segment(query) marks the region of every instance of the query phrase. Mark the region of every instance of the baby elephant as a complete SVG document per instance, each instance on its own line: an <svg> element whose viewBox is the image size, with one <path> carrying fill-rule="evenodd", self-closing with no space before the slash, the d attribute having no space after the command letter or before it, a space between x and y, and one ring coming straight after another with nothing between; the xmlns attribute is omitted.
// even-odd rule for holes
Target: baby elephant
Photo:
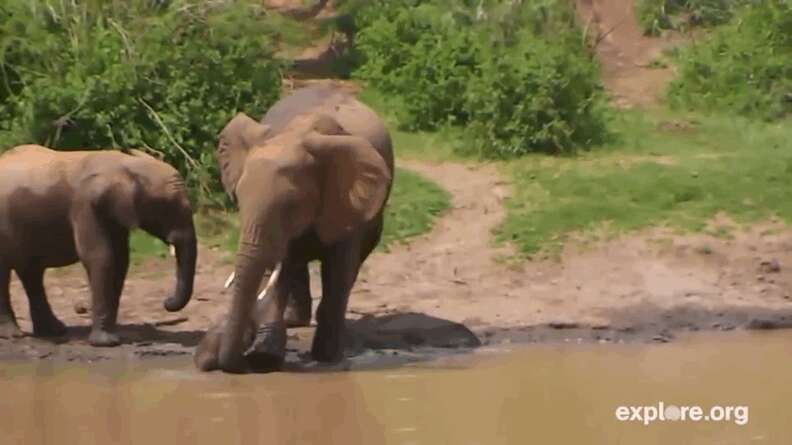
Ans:
<svg viewBox="0 0 792 445"><path fill-rule="evenodd" d="M92 328L89 339L93 346L115 346L121 342L115 332L118 307L129 263L129 231L138 227L176 248L177 280L175 291L163 304L168 311L177 311L186 306L192 295L197 252L191 205L181 177L174 168L142 152L132 150L130 155L116 151L79 151L61 152L34 145L18 146L0 156L0 337L21 337L10 302L9 287L10 273L13 269L21 281L28 297L34 336L57 336L65 334L65 326L54 314L48 302L43 284L45 268L66 266L81 261L87 273L92 299Z"/></svg>

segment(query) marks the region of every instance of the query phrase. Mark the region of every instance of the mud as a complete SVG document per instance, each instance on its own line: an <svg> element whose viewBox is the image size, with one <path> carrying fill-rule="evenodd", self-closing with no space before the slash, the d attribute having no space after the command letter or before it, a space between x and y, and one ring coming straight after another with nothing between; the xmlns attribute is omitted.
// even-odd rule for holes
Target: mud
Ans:
<svg viewBox="0 0 792 445"><path fill-rule="evenodd" d="M409 364L399 363L376 369L363 362L351 366L352 372L277 373L257 376L209 375L196 373L187 358L159 359L153 362L119 361L89 365L42 362L5 364L0 370L0 443L38 445L165 443L180 444L325 444L329 443L410 444L639 443L643 445L681 443L696 445L727 444L780 444L792 441L792 415L782 408L792 395L792 359L787 350L792 338L788 332L696 335L671 345L539 345L511 350L484 348L477 354ZM709 415L713 406L740 408L724 420L629 422L619 421L614 414L618 406L657 406L660 401L666 406L699 406Z"/></svg>

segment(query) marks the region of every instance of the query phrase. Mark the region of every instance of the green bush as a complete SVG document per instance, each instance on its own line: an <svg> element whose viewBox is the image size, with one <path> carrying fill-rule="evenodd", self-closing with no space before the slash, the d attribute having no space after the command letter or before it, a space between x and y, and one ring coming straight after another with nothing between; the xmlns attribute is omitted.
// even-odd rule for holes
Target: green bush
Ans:
<svg viewBox="0 0 792 445"><path fill-rule="evenodd" d="M646 34L651 35L659 35L664 29L680 29L687 25L712 26L723 24L731 20L736 9L752 1L756 2L762 0L639 0L636 5L638 18Z"/></svg>
<svg viewBox="0 0 792 445"><path fill-rule="evenodd" d="M463 28L453 15L447 14L448 4L426 2L411 6L416 1L392 2L374 18L363 16L364 25L356 38L356 49L363 55L364 63L355 73L356 77L369 81L371 85L387 93L398 95L404 108L398 111L400 121L406 129L414 130L434 129L449 122L463 122L467 120L463 93L467 82L476 69L476 48L472 32Z"/></svg>
<svg viewBox="0 0 792 445"><path fill-rule="evenodd" d="M354 74L376 88L398 99L400 122L409 130L435 129L449 124L466 127L472 142L466 147L485 157L510 157L536 151L567 152L598 142L605 134L604 115L600 107L599 76L596 64L586 50L585 41L575 22L574 11L569 3L557 0L461 2L401 0L389 2L375 1L366 6L359 6L356 15L356 48L360 55L361 64Z"/></svg>
<svg viewBox="0 0 792 445"><path fill-rule="evenodd" d="M769 119L779 118L792 113L792 31L792 5L784 0L766 0L741 10L732 22L718 29L704 42L690 47L680 53L680 75L672 82L668 94L672 105L693 108L733 110L744 115Z"/></svg>
<svg viewBox="0 0 792 445"><path fill-rule="evenodd" d="M90 1L0 0L0 146L6 148L21 143L37 143L61 149L135 147L158 153L168 162L179 168L199 198L208 198L221 189L217 183L219 175L212 155L218 132L238 109L254 115L263 113L279 96L281 63L274 59L270 37L274 33L258 1L224 1L208 2L193 0L153 1Z"/></svg>
<svg viewBox="0 0 792 445"><path fill-rule="evenodd" d="M541 4L534 4L533 8L523 6L521 12L505 8L491 13L488 25L489 31L481 41L478 74L470 79L466 96L466 105L471 117L468 130L472 137L472 147L477 153L492 157L514 157L537 151L553 153L563 153L602 142L607 135L604 116L604 104L599 93L599 67L588 56L584 42L576 28L573 8L555 4L552 8Z"/></svg>

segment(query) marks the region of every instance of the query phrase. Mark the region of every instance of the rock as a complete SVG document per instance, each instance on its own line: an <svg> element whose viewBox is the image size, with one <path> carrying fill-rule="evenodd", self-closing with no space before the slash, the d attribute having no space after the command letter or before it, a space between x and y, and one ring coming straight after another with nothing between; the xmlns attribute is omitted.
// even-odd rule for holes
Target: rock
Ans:
<svg viewBox="0 0 792 445"><path fill-rule="evenodd" d="M762 273L779 273L781 269L780 263L777 259L773 258L773 259L762 261L759 268Z"/></svg>
<svg viewBox="0 0 792 445"><path fill-rule="evenodd" d="M557 329L575 329L579 327L579 324L574 322L551 322L547 324L550 328Z"/></svg>
<svg viewBox="0 0 792 445"><path fill-rule="evenodd" d="M88 313L89 309L87 303L81 300L80 301L76 301L73 306L73 309L76 314L80 315Z"/></svg>
<svg viewBox="0 0 792 445"><path fill-rule="evenodd" d="M409 349L416 346L445 348L474 347L480 346L481 342L475 334L462 324L418 313L399 313L380 316L367 315L358 320L349 322L348 327L349 334L347 340L353 346L374 349Z"/></svg>
<svg viewBox="0 0 792 445"><path fill-rule="evenodd" d="M746 325L746 329L757 330L767 330L778 329L782 327L782 322L778 320L764 319L753 319Z"/></svg>

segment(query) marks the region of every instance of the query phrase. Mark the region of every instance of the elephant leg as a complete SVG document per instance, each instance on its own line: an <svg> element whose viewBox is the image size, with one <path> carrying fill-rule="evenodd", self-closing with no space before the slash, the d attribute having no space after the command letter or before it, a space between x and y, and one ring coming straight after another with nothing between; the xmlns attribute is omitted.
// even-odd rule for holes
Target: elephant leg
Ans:
<svg viewBox="0 0 792 445"><path fill-rule="evenodd" d="M322 362L337 362L344 358L343 350L344 344L343 339L345 328L345 318L349 295L356 279L359 270L361 254L361 248L359 240L352 240L336 246L326 255L322 259L321 265L322 285L322 298L317 310L317 326L312 345L312 357L316 360Z"/></svg>
<svg viewBox="0 0 792 445"><path fill-rule="evenodd" d="M119 227L112 227L109 222L101 222L89 208L74 218L75 238L78 255L87 273L92 301L92 328L89 338L89 343L94 346L110 347L120 345L120 339L116 332L116 325L119 299L128 262L128 231Z"/></svg>
<svg viewBox="0 0 792 445"><path fill-rule="evenodd" d="M18 326L13 309L11 305L9 288L10 284L10 268L0 264L0 338L9 338L22 337L23 333Z"/></svg>
<svg viewBox="0 0 792 445"><path fill-rule="evenodd" d="M312 299L310 289L310 279L308 263L294 267L292 275L286 276L289 280L289 295L284 315L284 319L287 327L302 327L310 325L312 313Z"/></svg>
<svg viewBox="0 0 792 445"><path fill-rule="evenodd" d="M295 274L299 274L303 264L288 257L282 262L280 276L272 289L264 299L257 302L253 318L256 329L255 336L252 345L246 354L247 363L251 369L259 372L276 370L280 368L285 357L286 349L286 324L284 320L284 313L289 300Z"/></svg>
<svg viewBox="0 0 792 445"><path fill-rule="evenodd" d="M48 302L43 282L44 274L45 269L39 265L33 264L21 270L17 270L17 274L21 281L28 297L29 303L30 314L33 326L34 335L46 337L55 337L64 335L66 332L66 327L54 314Z"/></svg>
<svg viewBox="0 0 792 445"><path fill-rule="evenodd" d="M112 243L113 255L116 262L115 267L115 273L113 279L113 293L109 301L109 310L117 317L119 306L120 298L123 292L126 277L128 272L129 264L129 238L127 230L119 230L120 233L115 233L112 239Z"/></svg>

